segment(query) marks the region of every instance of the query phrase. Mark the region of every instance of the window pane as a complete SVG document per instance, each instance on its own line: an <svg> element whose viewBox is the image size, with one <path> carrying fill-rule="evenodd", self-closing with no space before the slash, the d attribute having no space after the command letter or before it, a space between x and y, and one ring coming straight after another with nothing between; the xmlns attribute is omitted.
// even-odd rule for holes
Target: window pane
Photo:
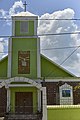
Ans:
<svg viewBox="0 0 80 120"><path fill-rule="evenodd" d="M28 31L28 22L26 21L21 21L20 26L20 32L23 33L27 33Z"/></svg>
<svg viewBox="0 0 80 120"><path fill-rule="evenodd" d="M70 97L70 90L62 90L62 97Z"/></svg>

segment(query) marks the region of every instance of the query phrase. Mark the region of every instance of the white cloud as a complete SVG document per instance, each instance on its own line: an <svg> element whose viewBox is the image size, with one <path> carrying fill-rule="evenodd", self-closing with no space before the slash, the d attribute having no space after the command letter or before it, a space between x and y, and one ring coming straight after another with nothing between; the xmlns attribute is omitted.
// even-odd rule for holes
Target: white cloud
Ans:
<svg viewBox="0 0 80 120"><path fill-rule="evenodd" d="M68 35L62 35L54 36L56 35L41 37L41 49L46 49L46 48L50 50L41 50L41 52L53 60L60 64L61 63L72 53L75 48L71 49L51 49L56 47L57 48L69 46L68 47L79 45L80 45L80 36L78 35L66 34ZM57 33L66 32L74 32L79 31L79 29L77 25L74 21L70 20L47 20L49 21L45 20L40 20L42 21L39 21L38 33L41 34ZM63 9L65 10L55 12L51 14L47 13L41 16L40 19L73 19L74 17L75 12L71 9L69 8L67 9ZM80 58L77 53L79 53L80 52L78 49L66 62L65 61L63 65L70 70L72 70L73 73L74 69L76 69L77 73L80 72L79 70L78 72L78 67L80 63Z"/></svg>
<svg viewBox="0 0 80 120"><path fill-rule="evenodd" d="M4 38L0 38L0 59L1 59L4 53Z"/></svg>
<svg viewBox="0 0 80 120"><path fill-rule="evenodd" d="M11 18L11 14L12 15L19 12L23 10L24 8L22 1L20 0L21 1L14 2L13 6L8 10L10 11L6 11L2 9L0 9L0 16L1 18L5 18L6 20L5 21L1 21L0 25L1 24L1 27L4 27L4 26L9 25L10 28L11 25L11 21L8 19ZM8 45L8 41L6 37L6 39L4 38L0 38L0 59L7 54ZM2 26L2 23L4 25Z"/></svg>
<svg viewBox="0 0 80 120"><path fill-rule="evenodd" d="M0 53L3 52L4 48L2 43L0 41Z"/></svg>
<svg viewBox="0 0 80 120"><path fill-rule="evenodd" d="M41 37L41 49L46 49L46 48L50 50L41 50L41 52L53 60L60 64L65 58L66 60L66 57L70 55L70 53L75 49L51 49L54 48L62 47L69 46L67 47L78 45L80 45L80 36L78 35L74 35L70 34L68 35L48 36ZM74 21L68 20L42 20L40 21L39 19L39 23L38 32L40 34L54 33L69 32L74 32L79 31L79 29L77 25ZM41 19L70 19L74 18L74 14L75 14L74 10L73 10L69 8L65 9L61 11L57 11L52 13L53 14L46 13L39 18ZM80 75L79 73L80 73L79 67L80 63L80 52L79 50L77 51L65 62L64 67L65 67L69 70L72 70L70 71L77 73L75 74ZM20 1L22 0L15 2L11 8L10 7L9 11L5 11L2 9L0 9L0 17L6 18L10 18L11 16L12 15L19 12L24 9L22 1ZM1 41L0 43L0 51L1 51L5 52L3 51L7 50L7 46L9 44L5 42L4 45ZM11 22L7 20L6 23L8 25L12 25L9 23ZM3 55L0 55L0 59L2 56Z"/></svg>
<svg viewBox="0 0 80 120"><path fill-rule="evenodd" d="M23 10L24 8L24 6L21 0L20 1L14 2L13 6L8 10L10 11L6 11L2 9L0 9L0 17L5 18L6 18L6 20L5 25L7 22L7 25L11 25L11 21L7 19L11 18L11 16Z"/></svg>
<svg viewBox="0 0 80 120"><path fill-rule="evenodd" d="M20 10L20 9L24 9L24 7L22 1L21 0L16 2L15 2L11 8L9 10L9 15L12 15L16 13L21 11ZM19 8L19 11L18 10Z"/></svg>
<svg viewBox="0 0 80 120"><path fill-rule="evenodd" d="M2 9L0 9L0 16L4 18L6 15L6 11L5 11Z"/></svg>

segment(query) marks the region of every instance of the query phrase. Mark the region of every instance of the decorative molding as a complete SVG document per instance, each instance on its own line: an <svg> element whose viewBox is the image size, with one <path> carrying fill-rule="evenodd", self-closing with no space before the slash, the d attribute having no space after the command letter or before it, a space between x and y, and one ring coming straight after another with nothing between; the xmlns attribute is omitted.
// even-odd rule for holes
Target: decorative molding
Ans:
<svg viewBox="0 0 80 120"><path fill-rule="evenodd" d="M43 111L43 115L42 120L47 120L47 104L46 91L46 87L43 87L42 90L42 94L43 98L42 96L43 105L42 103L43 109L42 108Z"/></svg>
<svg viewBox="0 0 80 120"><path fill-rule="evenodd" d="M7 86L12 87L33 87L33 85L27 84L10 84Z"/></svg>
<svg viewBox="0 0 80 120"><path fill-rule="evenodd" d="M11 111L10 110L10 90L11 89L7 88L7 112Z"/></svg>
<svg viewBox="0 0 80 120"><path fill-rule="evenodd" d="M39 38L37 35L33 36L35 35L26 36L28 35L24 36L11 36L11 38Z"/></svg>
<svg viewBox="0 0 80 120"><path fill-rule="evenodd" d="M40 78L41 76L41 66L40 59L41 61L40 56L40 38L38 38L37 41L37 77Z"/></svg>
<svg viewBox="0 0 80 120"><path fill-rule="evenodd" d="M11 69L12 64L11 66L12 62L12 38L9 38L9 39L8 52L8 71L7 76L10 77L11 77L11 76L12 67Z"/></svg>
<svg viewBox="0 0 80 120"><path fill-rule="evenodd" d="M15 21L20 21L18 20L22 21L25 20L25 21L29 20L28 21L38 20L38 16L12 16L12 19Z"/></svg>
<svg viewBox="0 0 80 120"><path fill-rule="evenodd" d="M37 31L38 21L38 16L34 21L34 35L37 35Z"/></svg>
<svg viewBox="0 0 80 120"><path fill-rule="evenodd" d="M80 82L80 78L76 78L78 77L74 78L73 76L73 79L71 78L72 79L68 78L65 79L65 78L60 79L62 78L57 79L53 78L54 79L46 79L45 77L45 82L57 82L61 81L66 82Z"/></svg>
<svg viewBox="0 0 80 120"><path fill-rule="evenodd" d="M73 103L73 87L72 86L67 84L66 82L64 85L63 83L63 85L59 87L60 101L60 105L72 105Z"/></svg>
<svg viewBox="0 0 80 120"><path fill-rule="evenodd" d="M80 108L80 105L50 105L52 106L48 105L47 104L47 109L58 109L56 108L63 109L68 108L72 108L77 109L75 108Z"/></svg>
<svg viewBox="0 0 80 120"><path fill-rule="evenodd" d="M15 21L16 20L12 19L12 36L15 36Z"/></svg>
<svg viewBox="0 0 80 120"><path fill-rule="evenodd" d="M7 89L9 87L10 83L15 82L26 82L32 85L37 88L37 89L42 90L42 88L41 84L38 83L31 79L23 77L13 77L15 78L11 78L1 82L0 85L0 87L1 89L4 85L6 87L7 85ZM26 85L26 87L27 87L27 86Z"/></svg>
<svg viewBox="0 0 80 120"><path fill-rule="evenodd" d="M40 113L41 109L41 92L38 88L37 92L38 94L38 110Z"/></svg>

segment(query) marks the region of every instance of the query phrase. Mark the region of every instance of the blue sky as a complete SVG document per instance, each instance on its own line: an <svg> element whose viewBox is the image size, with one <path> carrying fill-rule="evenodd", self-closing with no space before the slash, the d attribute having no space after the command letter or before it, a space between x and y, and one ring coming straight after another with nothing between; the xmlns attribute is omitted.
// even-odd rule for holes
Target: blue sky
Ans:
<svg viewBox="0 0 80 120"><path fill-rule="evenodd" d="M46 13L52 13L56 11L63 10L67 8L70 8L74 10L75 14L75 18L80 18L80 0L75 1L77 0L28 0L26 1L28 5L27 6L27 10L31 12L40 16ZM10 11L9 10L13 5L15 2L20 1L18 0L7 0L5 3L5 0L0 0L0 9L2 9L6 11ZM22 0L23 4L25 0ZM2 30L3 32L3 27Z"/></svg>
<svg viewBox="0 0 80 120"><path fill-rule="evenodd" d="M70 55L76 48L70 49L50 49L57 47L57 48L62 47L67 47L80 45L80 35L66 35L62 36L50 36L40 37L41 43L41 53L45 55L51 59L56 62L60 65L64 60L64 64L61 65L78 76L80 76L80 68L79 70L80 62L80 49L77 50L73 53L75 54ZM50 19L54 18L61 19L67 18L68 19L80 18L80 0L27 0L27 10L41 17L39 18L41 19L50 18ZM0 20L0 36L3 35L3 36L7 35L11 35L11 21L7 19L12 15L18 12L23 11L23 6L22 2L24 3L25 0L4 0L0 0L0 18L6 18L7 20L7 21ZM38 32L40 34L45 33L52 33L69 32L73 32L80 31L80 21L59 21L53 20L55 21L39 21ZM0 59L4 56L8 49L8 39L3 37L1 38L0 39ZM65 60L69 55L71 57L69 57L66 61ZM50 50L42 50L45 49L47 48Z"/></svg>
<svg viewBox="0 0 80 120"><path fill-rule="evenodd" d="M66 8L70 8L74 9L74 10L76 14L75 15L76 17L80 17L80 0L27 0L27 5L28 3L27 8L28 10L39 15L41 15L47 12L51 13L58 10L62 10ZM8 11L12 5L13 5L15 1L19 1L17 0L10 0L4 1L6 0L0 0L0 8ZM22 0L23 2L25 1L23 0Z"/></svg>
<svg viewBox="0 0 80 120"><path fill-rule="evenodd" d="M76 0L28 0L26 1L28 5L27 6L27 10L31 12L40 16L46 13L52 13L56 11L63 10L69 8L73 9L75 13L74 17L76 18L80 18L80 0L77 0L77 3ZM3 9L5 11L9 11L10 7L11 9L12 7L13 6L15 2L19 1L21 0L7 0L5 3L5 0L0 0L0 9ZM9 26L5 26L5 24L2 28L2 24L4 24L4 22L0 22L1 29L0 31L0 35L3 34L3 35L7 35L11 34L11 30ZM9 29L7 31L3 33L3 31L7 30L5 29ZM79 26L80 24L80 22L78 21L77 22ZM20 11L20 9L17 9L18 13ZM22 0L23 4L25 0ZM21 9L22 12L24 10L22 9Z"/></svg>

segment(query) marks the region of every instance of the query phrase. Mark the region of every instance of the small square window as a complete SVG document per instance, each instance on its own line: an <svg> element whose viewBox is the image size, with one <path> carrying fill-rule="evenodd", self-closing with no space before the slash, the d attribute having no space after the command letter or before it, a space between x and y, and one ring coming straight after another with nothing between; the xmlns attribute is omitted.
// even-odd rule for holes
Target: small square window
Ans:
<svg viewBox="0 0 80 120"><path fill-rule="evenodd" d="M71 91L69 90L62 90L62 97L71 97L70 93L71 95Z"/></svg>
<svg viewBox="0 0 80 120"><path fill-rule="evenodd" d="M21 21L20 24L20 32L23 33L28 33L28 21Z"/></svg>

